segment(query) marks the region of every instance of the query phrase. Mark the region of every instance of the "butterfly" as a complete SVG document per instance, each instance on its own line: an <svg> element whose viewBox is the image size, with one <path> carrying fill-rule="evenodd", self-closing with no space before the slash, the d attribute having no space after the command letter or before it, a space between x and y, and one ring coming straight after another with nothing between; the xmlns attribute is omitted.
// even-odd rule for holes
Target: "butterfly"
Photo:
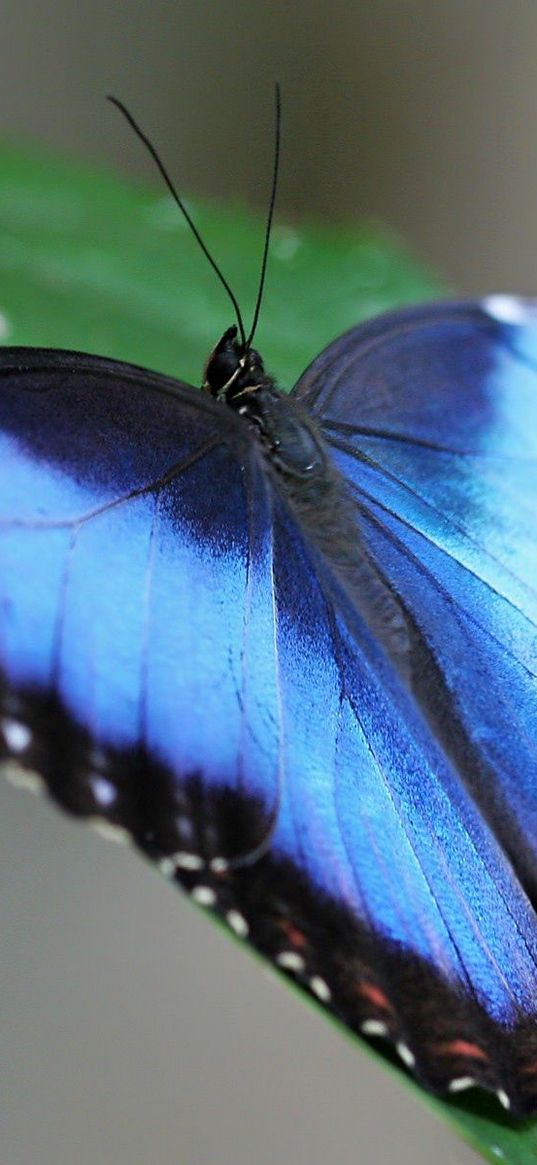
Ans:
<svg viewBox="0 0 537 1165"><path fill-rule="evenodd" d="M18 783L41 783L64 809L130 839L160 870L358 1034L392 1043L404 1064L429 1091L449 1095L479 1084L520 1117L537 1111L537 592L537 306L510 296L406 308L357 326L321 351L288 396L279 391L240 323L227 329L206 362L203 390L122 362L74 352L0 348L0 759Z"/></svg>

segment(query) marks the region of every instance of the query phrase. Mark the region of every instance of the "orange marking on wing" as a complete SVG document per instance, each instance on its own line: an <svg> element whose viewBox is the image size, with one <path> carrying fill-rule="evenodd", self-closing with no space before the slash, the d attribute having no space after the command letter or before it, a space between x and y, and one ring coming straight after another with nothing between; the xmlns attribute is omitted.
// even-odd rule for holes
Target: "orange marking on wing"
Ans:
<svg viewBox="0 0 537 1165"><path fill-rule="evenodd" d="M526 1065L521 1068L520 1070L522 1074L527 1075L537 1074L537 1061L533 1061Z"/></svg>
<svg viewBox="0 0 537 1165"><path fill-rule="evenodd" d="M303 932L296 927L289 919L279 919L278 922L279 927L284 931L293 949L303 949L307 944L307 940Z"/></svg>
<svg viewBox="0 0 537 1165"><path fill-rule="evenodd" d="M392 1009L388 999L382 990L374 984L366 983L360 983L357 987L357 992L365 997L365 999L375 1007L391 1013Z"/></svg>
<svg viewBox="0 0 537 1165"><path fill-rule="evenodd" d="M436 1045L434 1051L441 1054L478 1060L487 1063L489 1058L480 1046L461 1039L457 1039L447 1043Z"/></svg>

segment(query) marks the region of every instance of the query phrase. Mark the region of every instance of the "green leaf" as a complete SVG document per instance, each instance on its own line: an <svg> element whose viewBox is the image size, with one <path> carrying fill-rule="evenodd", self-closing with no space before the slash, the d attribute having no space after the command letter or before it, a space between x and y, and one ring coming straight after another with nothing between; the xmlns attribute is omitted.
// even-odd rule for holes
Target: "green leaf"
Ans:
<svg viewBox="0 0 537 1165"><path fill-rule="evenodd" d="M233 318L229 302L167 194L134 186L102 172L92 172L38 152L24 153L6 146L0 152L0 339L10 344L68 348L122 358L199 384L207 354ZM402 303L419 301L442 293L442 284L416 263L398 239L376 224L352 227L275 226L266 292L257 341L269 369L287 389L328 341L363 318ZM518 1123L503 1115L494 1099L478 1093L445 1103L434 1100L404 1076L407 1085L490 1161L522 1165L537 1160L537 1128L535 1122ZM263 221L242 209L194 204L193 210L198 226L239 299L248 326L256 295L263 238Z"/></svg>
<svg viewBox="0 0 537 1165"><path fill-rule="evenodd" d="M93 173L39 154L27 155L5 148L0 155L0 311L7 317L8 343L70 348L125 359L199 384L205 358L226 327L235 322L230 302L167 193L136 187L104 173ZM432 296L441 287L410 256L397 239L374 225L348 229L275 226L266 292L257 339L268 367L288 389L314 356L331 339L361 319L393 305ZM256 296L264 226L259 218L239 208L194 205L197 224L240 301L247 329Z"/></svg>

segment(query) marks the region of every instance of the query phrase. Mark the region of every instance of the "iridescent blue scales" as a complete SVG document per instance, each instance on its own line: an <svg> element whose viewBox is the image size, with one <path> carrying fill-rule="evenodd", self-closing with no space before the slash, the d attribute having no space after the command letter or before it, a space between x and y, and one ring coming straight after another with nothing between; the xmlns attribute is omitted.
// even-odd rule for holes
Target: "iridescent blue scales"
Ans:
<svg viewBox="0 0 537 1165"><path fill-rule="evenodd" d="M331 344L308 369L286 402L274 397L270 446L248 416L174 380L98 357L25 349L0 350L0 706L4 761L18 780L40 779L63 808L123 832L166 873L302 985L354 1031L388 1039L425 1087L446 1094L480 1083L519 1115L537 1111L537 308L506 296L480 304L443 304L401 311L360 326ZM295 474L301 433L320 454L314 467Z"/></svg>

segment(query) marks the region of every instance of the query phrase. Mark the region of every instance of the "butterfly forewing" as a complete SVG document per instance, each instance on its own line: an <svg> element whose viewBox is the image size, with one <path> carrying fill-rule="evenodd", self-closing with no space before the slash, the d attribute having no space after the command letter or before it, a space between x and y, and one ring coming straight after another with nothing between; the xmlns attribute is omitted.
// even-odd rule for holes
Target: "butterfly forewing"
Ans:
<svg viewBox="0 0 537 1165"><path fill-rule="evenodd" d="M35 759L54 791L73 812L102 813L126 827L143 846L159 857L195 845L208 858L250 853L264 840L277 804L279 716L274 640L270 532L264 484L233 415L185 386L158 378L146 385L134 369L67 355L61 373L42 353L5 353L1 385L3 494L0 519L2 624L0 646L6 693L5 718L22 721L33 732L33 708L52 700L45 742L38 732L28 751L49 750ZM201 780L221 794L246 782L255 810L248 820L222 830L223 852L213 853L210 821L204 838L194 837L183 786ZM76 730L65 773L65 715Z"/></svg>

